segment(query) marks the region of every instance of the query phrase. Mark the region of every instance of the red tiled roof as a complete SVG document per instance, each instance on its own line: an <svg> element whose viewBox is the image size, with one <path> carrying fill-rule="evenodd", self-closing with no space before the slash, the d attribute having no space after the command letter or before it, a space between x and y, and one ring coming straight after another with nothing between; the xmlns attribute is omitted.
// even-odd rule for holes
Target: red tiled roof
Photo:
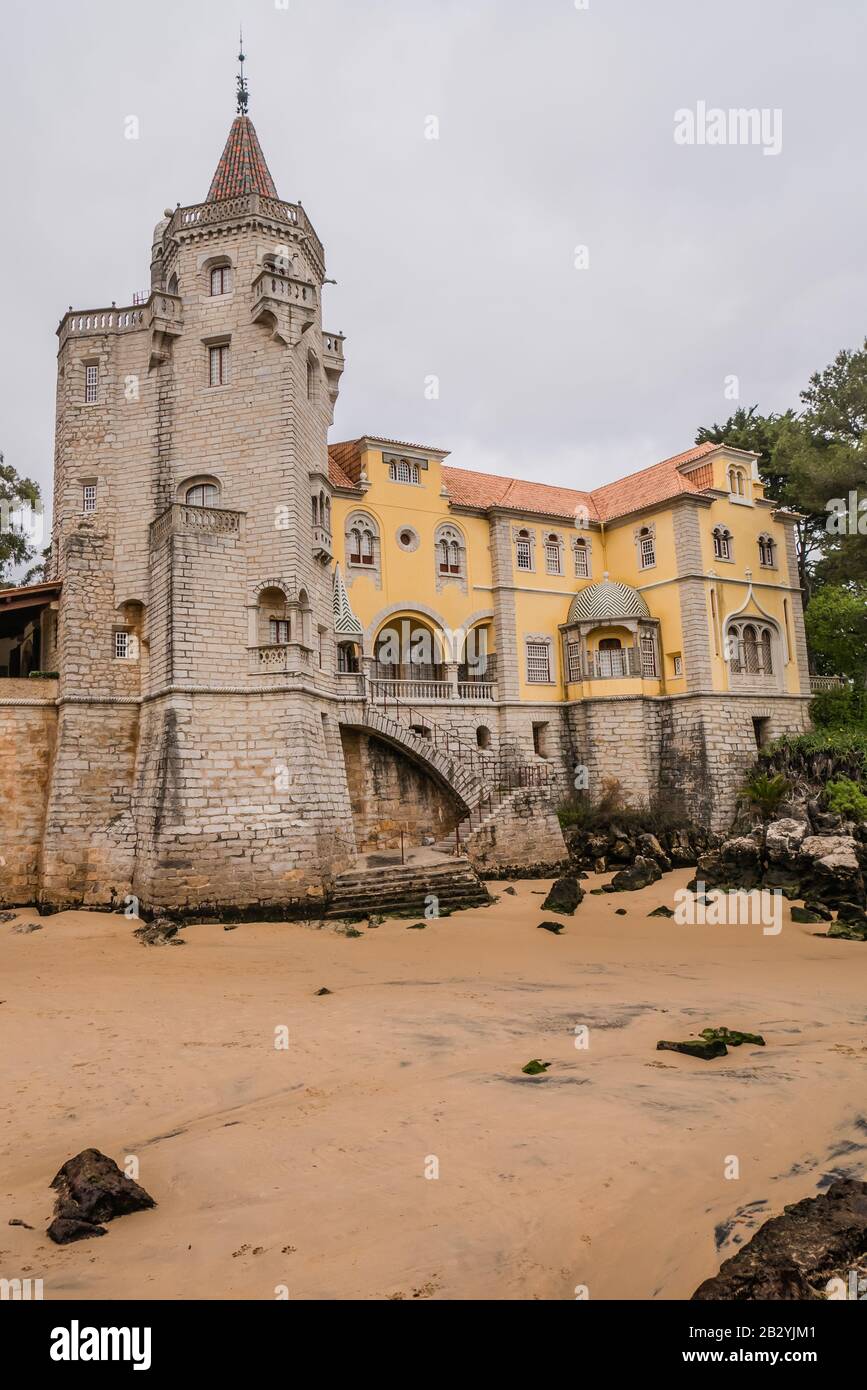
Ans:
<svg viewBox="0 0 867 1390"><path fill-rule="evenodd" d="M591 521L598 518L591 493L558 486L526 481L447 466L443 466L443 477L452 504L480 508L503 507L518 511L569 517L573 517L579 507L585 508Z"/></svg>
<svg viewBox="0 0 867 1390"><path fill-rule="evenodd" d="M698 496L711 484L708 472L702 468L691 474L680 471L684 466L699 460L720 446L706 442L590 492L443 465L442 474L452 504L486 510L497 507L524 513L573 518L579 508L585 508L590 521L610 521L633 512L642 510L684 494ZM328 446L333 481L336 486L355 486L360 472L360 439ZM376 436L364 436L388 444Z"/></svg>
<svg viewBox="0 0 867 1390"><path fill-rule="evenodd" d="M607 521L632 512L638 511L683 494L699 495L703 486L692 477L680 471L681 466L699 459L720 446L707 442L594 490L592 496L601 520Z"/></svg>
<svg viewBox="0 0 867 1390"><path fill-rule="evenodd" d="M228 138L211 183L206 202L213 202L240 195L254 193L278 199L277 191L260 146L255 129L249 117L239 114L233 121Z"/></svg>

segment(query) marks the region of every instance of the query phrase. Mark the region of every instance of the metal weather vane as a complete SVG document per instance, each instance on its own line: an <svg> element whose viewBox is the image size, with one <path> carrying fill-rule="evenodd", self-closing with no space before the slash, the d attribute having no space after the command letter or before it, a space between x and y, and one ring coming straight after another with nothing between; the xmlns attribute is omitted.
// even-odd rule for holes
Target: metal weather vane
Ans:
<svg viewBox="0 0 867 1390"><path fill-rule="evenodd" d="M240 30L240 44L238 58L240 65L240 71L236 78L237 92L237 110L238 114L246 116L249 96L244 70L245 55L243 49L243 34Z"/></svg>

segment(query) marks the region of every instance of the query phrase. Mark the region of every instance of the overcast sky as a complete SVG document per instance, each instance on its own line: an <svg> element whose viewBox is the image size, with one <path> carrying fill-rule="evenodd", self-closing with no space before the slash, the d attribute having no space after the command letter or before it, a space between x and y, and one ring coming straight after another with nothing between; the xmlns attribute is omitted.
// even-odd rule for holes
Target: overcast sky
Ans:
<svg viewBox="0 0 867 1390"><path fill-rule="evenodd" d="M448 448L456 465L589 488L690 446L697 428L756 401L764 411L794 404L810 373L867 333L864 84L867 8L860 0L590 0L427 0L5 0L0 283L2 377L0 447L18 470L49 486L53 446L56 326L65 309L123 305L148 284L151 231L164 207L203 201L233 116L238 20L243 20L252 118L281 197L302 201L327 251L325 326L347 334L347 358L332 440L372 433ZM675 112L711 108L762 108L782 111L782 150L768 156L761 145L677 144ZM726 378L737 376L741 400L726 399ZM125 139L127 116L140 121L140 139ZM427 377L439 377L439 399L426 399ZM588 268L575 268L579 246L587 246Z"/></svg>

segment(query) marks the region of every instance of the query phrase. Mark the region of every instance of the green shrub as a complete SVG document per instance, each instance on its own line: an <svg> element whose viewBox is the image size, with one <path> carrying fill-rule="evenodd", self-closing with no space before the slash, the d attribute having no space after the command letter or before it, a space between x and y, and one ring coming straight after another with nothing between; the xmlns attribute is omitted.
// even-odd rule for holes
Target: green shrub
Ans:
<svg viewBox="0 0 867 1390"><path fill-rule="evenodd" d="M812 723L821 728L838 728L849 725L863 725L867 716L865 705L865 693L863 689L852 687L843 687L820 692L811 701L809 710Z"/></svg>
<svg viewBox="0 0 867 1390"><path fill-rule="evenodd" d="M863 821L867 820L867 797L859 784L848 778L840 778L827 784L826 790L827 803L830 810L848 819Z"/></svg>
<svg viewBox="0 0 867 1390"><path fill-rule="evenodd" d="M789 782L780 772L769 774L755 767L749 775L741 790L743 796L760 811L764 819L770 819L779 806L786 798L791 790Z"/></svg>

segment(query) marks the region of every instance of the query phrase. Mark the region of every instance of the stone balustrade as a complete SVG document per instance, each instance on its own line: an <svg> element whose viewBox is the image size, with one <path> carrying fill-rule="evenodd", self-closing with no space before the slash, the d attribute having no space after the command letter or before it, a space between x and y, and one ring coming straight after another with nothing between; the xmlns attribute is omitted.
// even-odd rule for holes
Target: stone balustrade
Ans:
<svg viewBox="0 0 867 1390"><path fill-rule="evenodd" d="M150 547L158 547L171 533L191 533L234 536L240 533L244 513L220 508L194 506L184 503L174 503L150 525Z"/></svg>

